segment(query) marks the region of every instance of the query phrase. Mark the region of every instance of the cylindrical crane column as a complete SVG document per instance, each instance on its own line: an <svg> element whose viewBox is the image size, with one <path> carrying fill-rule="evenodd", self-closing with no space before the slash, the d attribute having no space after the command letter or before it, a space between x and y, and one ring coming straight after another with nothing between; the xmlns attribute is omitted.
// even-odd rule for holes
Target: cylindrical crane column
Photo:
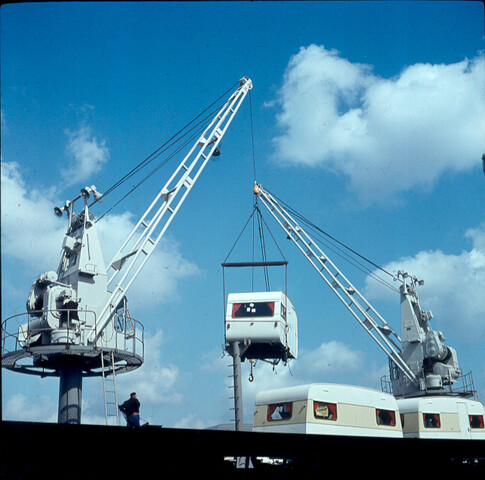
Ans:
<svg viewBox="0 0 485 480"><path fill-rule="evenodd" d="M60 372L59 395L58 414L58 423L81 424L82 396L82 369L77 366L69 366L71 367L61 369Z"/></svg>
<svg viewBox="0 0 485 480"><path fill-rule="evenodd" d="M234 398L235 420L235 427L236 431L243 431L243 417L242 394L241 367L241 359L239 343L237 341L232 344L233 369L234 389Z"/></svg>

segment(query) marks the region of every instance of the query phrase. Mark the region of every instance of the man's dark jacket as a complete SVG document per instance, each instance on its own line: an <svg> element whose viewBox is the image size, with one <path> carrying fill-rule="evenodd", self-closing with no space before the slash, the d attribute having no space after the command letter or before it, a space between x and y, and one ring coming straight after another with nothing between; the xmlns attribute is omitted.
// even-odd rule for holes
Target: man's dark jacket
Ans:
<svg viewBox="0 0 485 480"><path fill-rule="evenodd" d="M140 404L139 400L133 397L131 397L131 398L127 400L120 406L120 410L128 416L133 414L134 412L139 413Z"/></svg>

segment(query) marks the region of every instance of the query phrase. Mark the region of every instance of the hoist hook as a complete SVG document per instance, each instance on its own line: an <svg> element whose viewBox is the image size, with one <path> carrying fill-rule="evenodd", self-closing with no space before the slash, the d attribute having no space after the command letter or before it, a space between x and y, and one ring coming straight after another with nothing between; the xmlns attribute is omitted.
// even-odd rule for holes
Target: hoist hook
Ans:
<svg viewBox="0 0 485 480"><path fill-rule="evenodd" d="M248 377L249 382L253 382L254 379L253 370L254 359L250 359L250 370L249 379Z"/></svg>

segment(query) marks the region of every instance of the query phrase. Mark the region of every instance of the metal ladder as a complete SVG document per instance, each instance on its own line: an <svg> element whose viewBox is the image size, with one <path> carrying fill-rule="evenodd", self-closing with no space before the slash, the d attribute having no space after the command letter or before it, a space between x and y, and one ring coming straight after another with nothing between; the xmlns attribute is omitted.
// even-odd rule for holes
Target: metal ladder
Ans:
<svg viewBox="0 0 485 480"><path fill-rule="evenodd" d="M119 426L119 417L117 400L116 389L116 380L114 356L114 352L112 350L109 354L109 361L107 365L105 365L105 353L101 350L101 364L102 368L103 390L104 396L105 418L106 425L113 424L113 420L110 424L110 418L115 421L114 425Z"/></svg>

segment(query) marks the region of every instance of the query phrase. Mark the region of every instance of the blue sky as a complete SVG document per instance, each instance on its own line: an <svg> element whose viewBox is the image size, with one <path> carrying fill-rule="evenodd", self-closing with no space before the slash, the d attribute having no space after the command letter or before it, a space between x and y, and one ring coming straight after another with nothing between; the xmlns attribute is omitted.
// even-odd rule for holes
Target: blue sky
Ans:
<svg viewBox="0 0 485 480"><path fill-rule="evenodd" d="M52 214L52 208L75 196L82 186L95 184L102 193L241 78L249 75L254 85L251 95L257 180L327 232L390 271L405 269L426 281L420 292L422 306L434 312L433 328L444 331L448 344L456 348L462 370L472 370L482 401L485 397L485 180L480 159L485 150L485 91L483 3L479 2L434 2L247 2L47 3L3 5L1 12L2 212L2 319L23 312L31 283L38 274L55 268L66 224ZM223 357L223 283L221 265L251 213L253 173L250 103L247 98L223 140L222 157L210 162L129 296L132 315L144 324L147 339L145 366L119 378L118 391L121 398L136 388L142 403L142 415L153 424L182 427L205 427L231 421L228 357ZM247 382L248 365L244 364L244 418L251 424L254 393L264 388L319 381L349 383L379 388L379 378L387 370L387 359L266 214L267 224L288 261L288 293L298 312L300 356L289 367L257 364L254 383ZM2 371L3 418L55 421L57 416L57 381ZM100 233L107 258L177 165L172 162L100 222ZM399 332L399 296L383 289L342 260L331 257L395 329ZM85 379L83 422L104 422L101 379ZM232 272L226 276L225 291L251 288L247 274ZM250 238L242 238L230 260L251 260L252 252ZM270 271L272 288L283 288L284 271ZM93 212L99 216L111 205L107 199ZM268 239L268 257L281 258Z"/></svg>

